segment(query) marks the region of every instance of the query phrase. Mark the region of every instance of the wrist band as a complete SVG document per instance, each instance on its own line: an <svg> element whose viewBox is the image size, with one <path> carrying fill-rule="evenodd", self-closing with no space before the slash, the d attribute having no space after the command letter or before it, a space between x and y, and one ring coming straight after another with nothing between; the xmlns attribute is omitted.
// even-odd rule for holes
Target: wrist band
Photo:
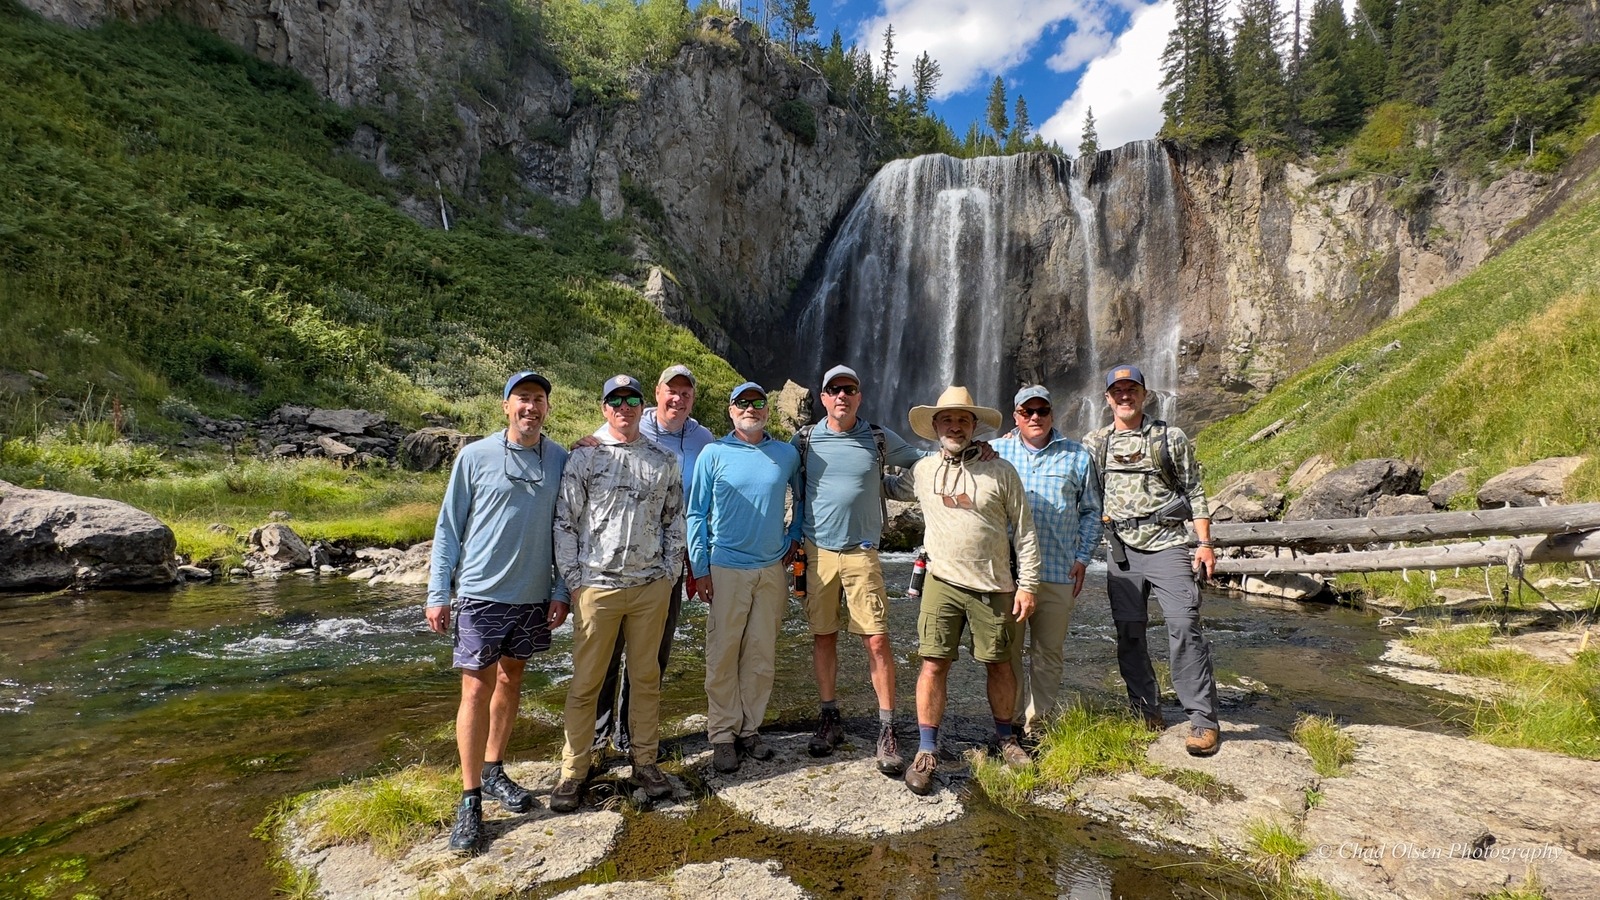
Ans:
<svg viewBox="0 0 1600 900"><path fill-rule="evenodd" d="M1200 540L1197 542L1199 547L1206 548L1210 548L1214 547L1214 542L1210 540Z"/></svg>

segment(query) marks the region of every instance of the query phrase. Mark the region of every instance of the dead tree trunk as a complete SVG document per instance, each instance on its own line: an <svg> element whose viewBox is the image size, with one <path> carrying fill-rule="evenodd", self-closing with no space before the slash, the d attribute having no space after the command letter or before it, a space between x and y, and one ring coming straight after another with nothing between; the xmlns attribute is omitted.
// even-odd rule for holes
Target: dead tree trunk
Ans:
<svg viewBox="0 0 1600 900"><path fill-rule="evenodd" d="M1217 546L1275 545L1292 547L1310 545L1330 546L1387 542L1421 542L1456 538L1540 534L1556 534L1600 529L1600 503L1453 512L1373 518L1316 520L1296 522L1214 523L1210 535Z"/></svg>
<svg viewBox="0 0 1600 900"><path fill-rule="evenodd" d="M1474 541L1438 546L1413 547L1387 550L1311 554L1297 557L1237 558L1217 559L1215 572L1220 575L1264 575L1274 573L1321 574L1388 571L1407 569L1420 570L1509 565L1520 569L1522 563L1567 562L1600 559L1600 529L1585 532L1495 541Z"/></svg>

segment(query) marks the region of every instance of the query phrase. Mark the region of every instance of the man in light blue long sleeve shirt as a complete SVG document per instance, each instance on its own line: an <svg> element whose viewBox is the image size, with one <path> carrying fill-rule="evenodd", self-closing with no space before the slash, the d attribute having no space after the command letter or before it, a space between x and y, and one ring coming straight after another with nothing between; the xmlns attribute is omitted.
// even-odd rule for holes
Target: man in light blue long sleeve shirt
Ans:
<svg viewBox="0 0 1600 900"><path fill-rule="evenodd" d="M770 698L775 672L775 645L787 598L784 565L792 555L784 526L785 491L798 491L799 451L767 434L767 391L749 381L732 390L728 410L734 433L704 449L696 466L687 516L690 565L700 597L710 605L706 627L706 692L708 703L708 737L713 747L713 767L724 773L738 770L740 753L759 760L773 755L757 733Z"/></svg>
<svg viewBox="0 0 1600 900"><path fill-rule="evenodd" d="M555 570L553 519L567 451L541 434L549 409L550 382L537 372L523 371L508 378L502 400L508 423L506 431L468 445L457 455L435 529L426 613L429 628L442 635L450 630L452 587L457 605L452 663L462 671L462 688L456 730L464 790L449 846L458 852L474 853L482 842L481 809L484 794L512 812L526 812L535 805L531 794L504 774L503 758L516 717L526 659L550 646L550 628L559 627L565 614L551 611L550 598L565 599L565 588Z"/></svg>

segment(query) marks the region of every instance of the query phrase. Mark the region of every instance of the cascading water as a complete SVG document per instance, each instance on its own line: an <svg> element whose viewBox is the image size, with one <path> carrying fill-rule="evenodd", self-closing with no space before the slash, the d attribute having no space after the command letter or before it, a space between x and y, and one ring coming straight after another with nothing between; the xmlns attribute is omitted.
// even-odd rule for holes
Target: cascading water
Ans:
<svg viewBox="0 0 1600 900"><path fill-rule="evenodd" d="M811 384L826 368L841 362L856 368L864 380L863 416L904 433L909 407L931 403L948 384L965 384L979 402L1008 410L1012 392L1023 383L1043 382L1057 395L1058 427L1074 436L1102 420L1103 370L1122 360L1138 361L1163 399L1176 387L1181 308L1178 295L1179 217L1169 158L1160 143L1142 142L1100 154L1085 166L1048 153L960 160L940 155L891 162L874 178L843 223L799 318L795 346L800 378ZM1152 413L1172 414L1162 399Z"/></svg>

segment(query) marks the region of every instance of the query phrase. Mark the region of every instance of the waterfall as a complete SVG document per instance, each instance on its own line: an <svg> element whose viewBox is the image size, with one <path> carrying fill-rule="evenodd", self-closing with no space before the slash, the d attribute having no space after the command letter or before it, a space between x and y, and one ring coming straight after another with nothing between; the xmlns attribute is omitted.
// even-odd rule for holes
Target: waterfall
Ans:
<svg viewBox="0 0 1600 900"><path fill-rule="evenodd" d="M1166 398L1176 386L1181 307L1177 290L1179 219L1169 160L1161 144L1144 141L1101 154L1082 165L1043 153L961 160L937 154L889 163L873 179L842 224L802 305L790 359L796 378L814 389L821 373L838 362L854 367L863 378L863 417L910 436L906 415L911 406L932 403L947 384L966 385L978 401L1009 414L1011 396L1022 383L1042 382L1053 390L1061 431L1076 436L1103 418L1103 372L1116 362L1136 361Z"/></svg>

